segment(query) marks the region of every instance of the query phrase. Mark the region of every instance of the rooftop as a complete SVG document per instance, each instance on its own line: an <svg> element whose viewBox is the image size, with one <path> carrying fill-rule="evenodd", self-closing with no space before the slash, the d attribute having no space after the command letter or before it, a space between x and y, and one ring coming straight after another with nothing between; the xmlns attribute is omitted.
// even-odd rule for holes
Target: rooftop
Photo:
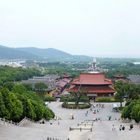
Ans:
<svg viewBox="0 0 140 140"><path fill-rule="evenodd" d="M85 86L83 87L81 87L80 90L83 91L90 93L114 93L115 92L114 89L108 86L101 86L97 87L96 85L96 87L92 86L91 87L87 86L88 87ZM74 92L78 92L79 88L75 86L71 86L69 90L69 91Z"/></svg>
<svg viewBox="0 0 140 140"><path fill-rule="evenodd" d="M103 73L81 73L79 77L79 78L73 80L72 84L77 85L81 84L84 85L111 85L112 83L113 82L109 79L107 79Z"/></svg>
<svg viewBox="0 0 140 140"><path fill-rule="evenodd" d="M128 80L129 78L130 82L137 84L140 84L140 75L129 75Z"/></svg>

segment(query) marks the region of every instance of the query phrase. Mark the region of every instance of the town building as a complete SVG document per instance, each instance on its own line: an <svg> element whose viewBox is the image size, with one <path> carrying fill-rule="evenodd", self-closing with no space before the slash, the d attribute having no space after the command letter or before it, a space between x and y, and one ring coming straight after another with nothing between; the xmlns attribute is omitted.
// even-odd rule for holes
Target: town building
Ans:
<svg viewBox="0 0 140 140"><path fill-rule="evenodd" d="M114 75L113 78L114 83L116 82L120 82L119 81L124 83L128 82L128 81L127 77L121 74L116 74L118 75Z"/></svg>
<svg viewBox="0 0 140 140"><path fill-rule="evenodd" d="M140 84L140 75L130 75L126 78L128 79L130 83L136 84Z"/></svg>
<svg viewBox="0 0 140 140"><path fill-rule="evenodd" d="M69 75L65 74L64 75L60 77L59 75L51 74L41 77L34 77L31 79L26 80L22 80L21 83L31 85L33 90L34 88L35 90L35 84L39 83L43 83L47 85L48 87L46 91L48 95L48 93L52 96L60 96L60 95L64 90L67 86L71 80L71 77Z"/></svg>

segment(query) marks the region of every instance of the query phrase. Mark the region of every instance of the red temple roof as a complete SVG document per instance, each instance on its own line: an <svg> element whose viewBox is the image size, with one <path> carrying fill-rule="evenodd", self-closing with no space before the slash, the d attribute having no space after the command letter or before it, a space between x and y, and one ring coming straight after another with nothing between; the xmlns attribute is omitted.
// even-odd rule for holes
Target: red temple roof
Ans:
<svg viewBox="0 0 140 140"><path fill-rule="evenodd" d="M109 79L107 79L103 73L84 73L80 74L79 78L73 80L72 84L77 85L111 85L112 83L113 82Z"/></svg>
<svg viewBox="0 0 140 140"><path fill-rule="evenodd" d="M114 93L115 92L114 89L108 86L101 86L97 87L97 86L92 87L94 86L91 87L87 86L89 87L83 86L85 87L81 87L80 90L83 91L87 92L88 93ZM79 88L75 86L71 86L69 90L69 92L78 92Z"/></svg>

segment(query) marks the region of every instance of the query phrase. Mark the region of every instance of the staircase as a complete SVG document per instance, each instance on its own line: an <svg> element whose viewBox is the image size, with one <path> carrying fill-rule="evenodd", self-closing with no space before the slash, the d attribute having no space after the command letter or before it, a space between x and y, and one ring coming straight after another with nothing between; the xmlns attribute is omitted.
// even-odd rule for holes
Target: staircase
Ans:
<svg viewBox="0 0 140 140"><path fill-rule="evenodd" d="M39 124L39 122L37 122L37 123L27 118L24 118L21 122L17 123L13 123L12 121L8 121L5 119L0 118L0 140L16 140L14 139L22 140L26 140L24 139L29 140L65 140L57 137L52 136L56 133L54 131L52 135L48 135L50 134L50 130L48 128L48 131L42 127L40 127L46 124ZM37 128L38 127L32 127L35 126L41 126Z"/></svg>

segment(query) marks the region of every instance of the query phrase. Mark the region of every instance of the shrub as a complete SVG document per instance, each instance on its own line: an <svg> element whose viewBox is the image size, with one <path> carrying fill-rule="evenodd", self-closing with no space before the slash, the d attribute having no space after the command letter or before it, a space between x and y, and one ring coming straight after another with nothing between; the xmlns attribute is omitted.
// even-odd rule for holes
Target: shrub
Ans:
<svg viewBox="0 0 140 140"><path fill-rule="evenodd" d="M49 96L45 96L44 101L48 101L48 102L52 101L56 101L56 98L54 97Z"/></svg>
<svg viewBox="0 0 140 140"><path fill-rule="evenodd" d="M97 98L96 101L99 102L117 102L114 98L104 97L99 97L101 98Z"/></svg>
<svg viewBox="0 0 140 140"><path fill-rule="evenodd" d="M75 102L76 101L75 97L74 97L70 95L66 96L61 96L60 101L61 102ZM83 96L80 98L80 102L89 102L89 98L87 96Z"/></svg>
<svg viewBox="0 0 140 140"><path fill-rule="evenodd" d="M63 109L64 108L73 109L84 109L92 107L91 106L91 104L85 103L83 104L79 104L78 106L74 104L69 104L65 102L62 104Z"/></svg>
<svg viewBox="0 0 140 140"><path fill-rule="evenodd" d="M122 118L127 119L125 118L134 119L137 123L140 122L140 100L135 100L133 101L128 105L125 107L124 108L122 112Z"/></svg>

